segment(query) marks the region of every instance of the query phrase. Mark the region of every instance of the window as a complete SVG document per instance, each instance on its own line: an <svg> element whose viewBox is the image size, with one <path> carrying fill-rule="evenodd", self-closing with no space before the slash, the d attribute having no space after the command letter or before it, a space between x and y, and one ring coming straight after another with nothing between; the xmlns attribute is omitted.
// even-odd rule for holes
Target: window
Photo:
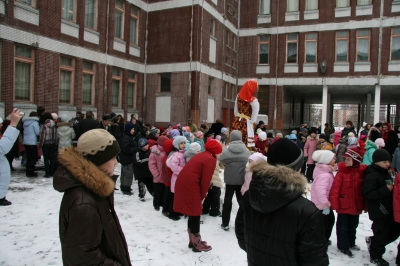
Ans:
<svg viewBox="0 0 400 266"><path fill-rule="evenodd" d="M62 0L62 18L68 20L75 22L75 11L76 7L75 4L75 0Z"/></svg>
<svg viewBox="0 0 400 266"><path fill-rule="evenodd" d="M208 83L208 94L211 95L213 90L213 87L212 89L213 85L213 78L210 78L209 76Z"/></svg>
<svg viewBox="0 0 400 266"><path fill-rule="evenodd" d="M297 33L292 33L294 34L287 34L287 63L297 63Z"/></svg>
<svg viewBox="0 0 400 266"><path fill-rule="evenodd" d="M83 71L82 92L82 104L85 105L93 105L94 93L93 95L94 90L95 72L94 68L94 64L90 62L84 61L83 64Z"/></svg>
<svg viewBox="0 0 400 266"><path fill-rule="evenodd" d="M231 61L230 57L229 56L225 56L225 64L230 65Z"/></svg>
<svg viewBox="0 0 400 266"><path fill-rule="evenodd" d="M233 83L231 86L231 100L235 100L236 93L235 86Z"/></svg>
<svg viewBox="0 0 400 266"><path fill-rule="evenodd" d="M259 64L268 64L269 62L269 36L267 35L260 35L259 38Z"/></svg>
<svg viewBox="0 0 400 266"><path fill-rule="evenodd" d="M15 95L15 101L32 101L33 81L34 57L33 50L27 47L16 45L15 48L15 79L14 83Z"/></svg>
<svg viewBox="0 0 400 266"><path fill-rule="evenodd" d="M225 83L225 87L224 96L225 99L230 99L230 96L229 83Z"/></svg>
<svg viewBox="0 0 400 266"><path fill-rule="evenodd" d="M287 12L295 12L299 11L299 0L287 0Z"/></svg>
<svg viewBox="0 0 400 266"><path fill-rule="evenodd" d="M305 43L306 49L305 62L308 63L316 63L317 61L317 34L315 33L307 33L306 36L306 45Z"/></svg>
<svg viewBox="0 0 400 266"><path fill-rule="evenodd" d="M210 34L211 36L215 36L215 23L214 19L211 19L210 22Z"/></svg>
<svg viewBox="0 0 400 266"><path fill-rule="evenodd" d="M231 46L233 50L236 50L236 37L232 32L232 39Z"/></svg>
<svg viewBox="0 0 400 266"><path fill-rule="evenodd" d="M350 7L350 0L336 0L336 8Z"/></svg>
<svg viewBox="0 0 400 266"><path fill-rule="evenodd" d="M265 15L270 14L270 0L260 0L260 15Z"/></svg>
<svg viewBox="0 0 400 266"><path fill-rule="evenodd" d="M232 57L232 62L231 67L235 69L236 69L236 62Z"/></svg>
<svg viewBox="0 0 400 266"><path fill-rule="evenodd" d="M304 10L318 10L318 0L306 0L306 9Z"/></svg>
<svg viewBox="0 0 400 266"><path fill-rule="evenodd" d="M231 34L229 30L227 28L226 33L226 40L225 41L227 46L230 46L230 34Z"/></svg>
<svg viewBox="0 0 400 266"><path fill-rule="evenodd" d="M360 6L367 5L371 5L372 4L372 0L357 0L357 5Z"/></svg>
<svg viewBox="0 0 400 266"><path fill-rule="evenodd" d="M122 71L119 69L114 67L112 70L112 107L120 107L120 101L122 77Z"/></svg>
<svg viewBox="0 0 400 266"><path fill-rule="evenodd" d="M171 73L160 74L160 92L171 92Z"/></svg>
<svg viewBox="0 0 400 266"><path fill-rule="evenodd" d="M370 34L370 30L358 30L357 33L357 60L355 61L369 61L369 52Z"/></svg>
<svg viewBox="0 0 400 266"><path fill-rule="evenodd" d="M96 30L97 28L97 0L86 0L85 5L85 27L91 28Z"/></svg>
<svg viewBox="0 0 400 266"><path fill-rule="evenodd" d="M128 76L128 97L127 102L128 108L135 109L136 107L136 73L132 71L129 71Z"/></svg>
<svg viewBox="0 0 400 266"><path fill-rule="evenodd" d="M348 31L340 31L336 33L336 62L348 62L348 41L349 43Z"/></svg>
<svg viewBox="0 0 400 266"><path fill-rule="evenodd" d="M133 44L138 44L138 31L139 13L139 9L136 7L132 5L131 6L130 25L130 42Z"/></svg>
<svg viewBox="0 0 400 266"><path fill-rule="evenodd" d="M400 59L400 27L396 28L392 28L392 32L391 47L391 60L394 61L399 61Z"/></svg>
<svg viewBox="0 0 400 266"><path fill-rule="evenodd" d="M74 83L74 61L72 58L61 56L60 61L60 86L59 103L68 104L72 104L73 87Z"/></svg>
<svg viewBox="0 0 400 266"><path fill-rule="evenodd" d="M124 23L124 4L122 0L116 0L115 3L114 23L114 35L116 38L123 39Z"/></svg>
<svg viewBox="0 0 400 266"><path fill-rule="evenodd" d="M36 6L36 0L19 0L17 1L31 6L34 7Z"/></svg>
<svg viewBox="0 0 400 266"><path fill-rule="evenodd" d="M231 14L232 14L231 9L231 5L229 4L227 4L227 12Z"/></svg>

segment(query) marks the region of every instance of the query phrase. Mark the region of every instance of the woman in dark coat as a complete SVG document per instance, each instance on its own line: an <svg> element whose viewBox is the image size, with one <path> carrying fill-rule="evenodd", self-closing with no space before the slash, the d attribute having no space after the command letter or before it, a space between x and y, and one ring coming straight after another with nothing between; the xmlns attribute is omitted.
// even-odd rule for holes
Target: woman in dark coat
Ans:
<svg viewBox="0 0 400 266"><path fill-rule="evenodd" d="M303 163L303 154L296 144L285 138L281 138L271 145L267 154L268 162L257 162L250 167L253 174L249 189L244 195L236 218L235 231L240 247L247 252L248 265L277 265L281 266L306 265L329 265L329 260L327 254L327 239L325 238L322 214L311 201L302 196L308 184L306 178L299 173Z"/></svg>
<svg viewBox="0 0 400 266"><path fill-rule="evenodd" d="M116 157L121 149L113 136L103 129L95 129L87 132L80 137L76 148L70 147L60 150L59 159L61 165L57 170L54 176L53 187L60 192L64 192L59 215L59 230L63 263L65 265L131 265L127 244L116 213L114 207L114 201L113 194L115 183L113 176L114 169L117 164Z"/></svg>
<svg viewBox="0 0 400 266"><path fill-rule="evenodd" d="M190 160L184 167L179 174L175 186L174 211L189 216L188 221L189 247L195 252L208 251L212 249L206 242L201 240L200 229L200 216L202 213L202 202L206 195L209 188L213 173L216 166L216 161L219 157L222 151L221 144L215 140L209 140L205 145L205 151L194 156Z"/></svg>

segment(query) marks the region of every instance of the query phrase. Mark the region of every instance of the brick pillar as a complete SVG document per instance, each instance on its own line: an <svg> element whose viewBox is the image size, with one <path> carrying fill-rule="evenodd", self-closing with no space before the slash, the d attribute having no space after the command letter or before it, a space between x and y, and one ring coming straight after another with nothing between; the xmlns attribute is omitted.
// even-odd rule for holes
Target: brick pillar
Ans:
<svg viewBox="0 0 400 266"><path fill-rule="evenodd" d="M13 85L14 77L14 60L13 56L14 52L14 47L13 43L8 41L2 40L2 49L1 76L2 74L1 81L1 99L5 104L5 116L9 114L12 111L13 105L12 105L14 97L14 83Z"/></svg>

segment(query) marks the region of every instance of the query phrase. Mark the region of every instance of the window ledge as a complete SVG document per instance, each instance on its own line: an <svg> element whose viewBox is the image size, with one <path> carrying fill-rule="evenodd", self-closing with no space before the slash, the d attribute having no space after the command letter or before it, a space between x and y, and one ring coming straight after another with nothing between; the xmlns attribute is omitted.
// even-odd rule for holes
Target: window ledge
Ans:
<svg viewBox="0 0 400 266"><path fill-rule="evenodd" d="M271 23L271 15L269 14L260 14L257 19L257 24L260 24Z"/></svg>
<svg viewBox="0 0 400 266"><path fill-rule="evenodd" d="M73 22L63 19L61 19L61 21L62 23L72 27L74 27L78 29L79 29L79 25Z"/></svg>
<svg viewBox="0 0 400 266"><path fill-rule="evenodd" d="M350 17L351 15L351 7L343 7L339 8L335 8L335 17Z"/></svg>
<svg viewBox="0 0 400 266"><path fill-rule="evenodd" d="M31 6L30 6L26 4L21 3L16 1L14 1L14 5L21 8L33 13L34 13L38 15L39 15L39 11Z"/></svg>
<svg viewBox="0 0 400 266"><path fill-rule="evenodd" d="M214 100L216 98L214 96L208 95L208 99L210 99Z"/></svg>
<svg viewBox="0 0 400 266"><path fill-rule="evenodd" d="M0 0L0 14L3 14L4 16L5 12L5 4L4 0Z"/></svg>
<svg viewBox="0 0 400 266"><path fill-rule="evenodd" d="M359 16L372 15L373 10L373 6L371 5L368 5L364 6L356 6L356 16Z"/></svg>
<svg viewBox="0 0 400 266"><path fill-rule="evenodd" d="M296 63L286 63L284 66L284 73L298 73L298 64Z"/></svg>
<svg viewBox="0 0 400 266"><path fill-rule="evenodd" d="M59 105L58 108L59 111L75 111L77 110L76 106L66 105Z"/></svg>
<svg viewBox="0 0 400 266"><path fill-rule="evenodd" d="M27 102L14 102L13 104L13 108L24 109L34 109L36 110L38 105L34 104Z"/></svg>
<svg viewBox="0 0 400 266"><path fill-rule="evenodd" d="M114 37L114 41L122 44L126 45L126 42L118 38Z"/></svg>
<svg viewBox="0 0 400 266"><path fill-rule="evenodd" d="M319 19L319 10L317 9L315 10L310 10L304 11L304 20L308 20Z"/></svg>
<svg viewBox="0 0 400 266"><path fill-rule="evenodd" d="M136 45L138 44L130 43L130 47L132 47L140 50L140 46Z"/></svg>
<svg viewBox="0 0 400 266"><path fill-rule="evenodd" d="M389 61L388 66L388 71L400 71L400 61Z"/></svg>
<svg viewBox="0 0 400 266"><path fill-rule="evenodd" d="M285 15L285 21L299 21L300 17L300 12L296 11L297 12L286 12Z"/></svg>
<svg viewBox="0 0 400 266"><path fill-rule="evenodd" d="M392 2L391 11L392 13L399 12L400 12L400 2Z"/></svg>
<svg viewBox="0 0 400 266"><path fill-rule="evenodd" d="M100 33L90 28L85 27L84 30L93 34L95 34L99 36L100 34Z"/></svg>
<svg viewBox="0 0 400 266"><path fill-rule="evenodd" d="M349 64L350 66L349 62L335 62L334 65L334 72L349 72Z"/></svg>
<svg viewBox="0 0 400 266"><path fill-rule="evenodd" d="M303 73L314 73L318 72L318 64L316 63L304 63L303 66Z"/></svg>
<svg viewBox="0 0 400 266"><path fill-rule="evenodd" d="M256 74L269 74L270 72L270 65L268 64L258 64L256 67Z"/></svg>
<svg viewBox="0 0 400 266"><path fill-rule="evenodd" d="M67 20L61 19L61 33L64 34L77 38L79 37L79 25Z"/></svg>
<svg viewBox="0 0 400 266"><path fill-rule="evenodd" d="M355 62L354 67L354 71L357 72L370 72L371 70L371 63L366 61L361 61L363 62Z"/></svg>
<svg viewBox="0 0 400 266"><path fill-rule="evenodd" d="M156 95L156 97L170 97L171 96L171 92L157 92Z"/></svg>
<svg viewBox="0 0 400 266"><path fill-rule="evenodd" d="M210 35L210 38L215 40L216 42L217 40L218 39L214 36Z"/></svg>
<svg viewBox="0 0 400 266"><path fill-rule="evenodd" d="M38 26L39 26L39 22L40 18L39 15L39 11L31 6L14 1L14 15L15 19L28 23ZM0 13L5 13L2 11L5 11L3 7L3 10L0 10ZM4 8L4 3L3 6Z"/></svg>

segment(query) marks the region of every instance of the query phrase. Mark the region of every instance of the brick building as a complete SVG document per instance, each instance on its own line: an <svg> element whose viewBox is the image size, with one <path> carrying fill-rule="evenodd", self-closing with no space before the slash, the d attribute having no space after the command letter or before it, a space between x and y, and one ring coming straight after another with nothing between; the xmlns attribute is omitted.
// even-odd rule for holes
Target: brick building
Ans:
<svg viewBox="0 0 400 266"><path fill-rule="evenodd" d="M286 130L310 118L309 104L322 103L321 122L332 121L334 104L352 103L360 105L360 120L374 122L379 119L379 109L372 106L397 104L396 121L399 121L400 91L400 1L384 0L284 0L255 0L251 1L229 0L28 0L0 0L0 102L0 116L9 113L13 106L29 112L41 105L49 111L74 117L76 110L92 110L98 118L112 111L126 117L134 113L147 122L165 125L169 122L184 122L192 116L197 124L211 123L220 117L228 126L233 117L233 107L238 88L249 78L258 78L259 88L260 113L268 116L268 128Z"/></svg>

